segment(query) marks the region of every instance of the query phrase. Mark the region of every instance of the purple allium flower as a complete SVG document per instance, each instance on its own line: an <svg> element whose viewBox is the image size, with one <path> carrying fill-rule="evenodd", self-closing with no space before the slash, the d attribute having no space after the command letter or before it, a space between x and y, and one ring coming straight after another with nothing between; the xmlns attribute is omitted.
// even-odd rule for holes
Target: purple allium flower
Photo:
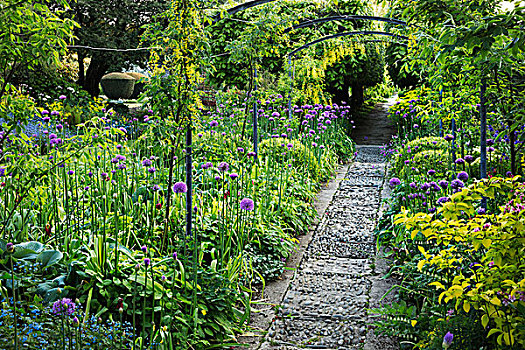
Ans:
<svg viewBox="0 0 525 350"><path fill-rule="evenodd" d="M418 185L414 182L412 182L408 185L413 189L415 189L417 186Z"/></svg>
<svg viewBox="0 0 525 350"><path fill-rule="evenodd" d="M420 188L424 191L427 191L430 187L431 185L430 184L425 182L426 183L421 184Z"/></svg>
<svg viewBox="0 0 525 350"><path fill-rule="evenodd" d="M465 160L463 158L460 158L456 159L455 163L459 165L461 165L465 163Z"/></svg>
<svg viewBox="0 0 525 350"><path fill-rule="evenodd" d="M49 135L49 139L52 140L57 138L57 135L53 133L52 133L50 134Z"/></svg>
<svg viewBox="0 0 525 350"><path fill-rule="evenodd" d="M46 116L47 117L43 117L43 121L47 123L48 122L50 121L50 117Z"/></svg>
<svg viewBox="0 0 525 350"><path fill-rule="evenodd" d="M64 95L60 95L59 98L61 100L65 100L66 98L66 96Z"/></svg>
<svg viewBox="0 0 525 350"><path fill-rule="evenodd" d="M244 148L238 147L237 150L239 153L244 153Z"/></svg>
<svg viewBox="0 0 525 350"><path fill-rule="evenodd" d="M427 173L429 176L433 176L436 172L435 170L431 169L430 170L429 169Z"/></svg>
<svg viewBox="0 0 525 350"><path fill-rule="evenodd" d="M495 151L495 148L491 146L492 147L488 147L487 150L488 152L492 152Z"/></svg>
<svg viewBox="0 0 525 350"><path fill-rule="evenodd" d="M442 204L448 202L449 200L449 198L447 197L440 197L437 201L438 204Z"/></svg>
<svg viewBox="0 0 525 350"><path fill-rule="evenodd" d="M220 180L221 178L221 177L217 175L214 177L216 181Z"/></svg>
<svg viewBox="0 0 525 350"><path fill-rule="evenodd" d="M153 174L154 173L156 172L156 168L152 167L150 168L148 168L148 172Z"/></svg>
<svg viewBox="0 0 525 350"><path fill-rule="evenodd" d="M174 258L172 259L177 259L177 252L174 252L172 256Z"/></svg>
<svg viewBox="0 0 525 350"><path fill-rule="evenodd" d="M228 163L224 162L222 162L218 165L218 169L223 172L227 171L229 170L229 166Z"/></svg>
<svg viewBox="0 0 525 350"><path fill-rule="evenodd" d="M214 120L209 123L209 124L211 127L215 127L218 126L218 122Z"/></svg>
<svg viewBox="0 0 525 350"><path fill-rule="evenodd" d="M430 187L432 191L436 191L436 192L440 190L440 186L434 181L432 181L431 183L430 181L430 186L432 187Z"/></svg>
<svg viewBox="0 0 525 350"><path fill-rule="evenodd" d="M459 189L464 187L465 186L463 182L464 181L462 181L458 179L453 179L455 180L452 180L450 185L452 189Z"/></svg>
<svg viewBox="0 0 525 350"><path fill-rule="evenodd" d="M212 166L213 168L213 164L210 162L206 162L206 163L201 165L201 168L206 170L207 169L211 168Z"/></svg>
<svg viewBox="0 0 525 350"><path fill-rule="evenodd" d="M494 145L495 142L494 139L487 139L486 142L487 146L491 146Z"/></svg>
<svg viewBox="0 0 525 350"><path fill-rule="evenodd" d="M151 160L147 159L144 159L142 162L142 164L144 167L151 166L152 163Z"/></svg>
<svg viewBox="0 0 525 350"><path fill-rule="evenodd" d="M52 313L56 315L60 315L64 316L73 314L76 308L75 304L71 299L67 298L63 298L63 299L55 301L53 304L52 309Z"/></svg>
<svg viewBox="0 0 525 350"><path fill-rule="evenodd" d="M141 248L141 249L143 253L147 253L147 246L145 245L144 244Z"/></svg>
<svg viewBox="0 0 525 350"><path fill-rule="evenodd" d="M74 174L74 170L69 170L68 173L68 175L73 175Z"/></svg>
<svg viewBox="0 0 525 350"><path fill-rule="evenodd" d="M428 210L429 213L433 213L436 212L436 208L434 207L430 208Z"/></svg>
<svg viewBox="0 0 525 350"><path fill-rule="evenodd" d="M49 111L45 110L42 110L41 114L44 115L50 114L49 113Z"/></svg>
<svg viewBox="0 0 525 350"><path fill-rule="evenodd" d="M183 182L178 182L173 185L173 191L176 193L186 193L187 191L187 187L185 183Z"/></svg>
<svg viewBox="0 0 525 350"><path fill-rule="evenodd" d="M506 174L507 177L513 177L513 175L511 171L507 171Z"/></svg>
<svg viewBox="0 0 525 350"><path fill-rule="evenodd" d="M462 181L467 181L469 179L469 175L464 171L462 171L457 174L457 179L461 180Z"/></svg>
<svg viewBox="0 0 525 350"><path fill-rule="evenodd" d="M394 177L389 180L389 184L392 188L393 187L397 186L401 184L401 182L399 178Z"/></svg>
<svg viewBox="0 0 525 350"><path fill-rule="evenodd" d="M146 267L150 265L151 261L150 258L145 258L144 260L144 264Z"/></svg>
<svg viewBox="0 0 525 350"><path fill-rule="evenodd" d="M444 137L444 138L446 141L450 141L454 139L454 136L451 134L446 134Z"/></svg>
<svg viewBox="0 0 525 350"><path fill-rule="evenodd" d="M443 343L442 344L444 350L448 349L452 343L453 339L453 334L449 332L447 332L443 339Z"/></svg>
<svg viewBox="0 0 525 350"><path fill-rule="evenodd" d="M444 180L440 180L439 182L439 186L444 189L446 189L448 186L448 181Z"/></svg>
<svg viewBox="0 0 525 350"><path fill-rule="evenodd" d="M240 203L240 207L242 210L251 211L254 209L254 204L253 200L248 198L243 198Z"/></svg>
<svg viewBox="0 0 525 350"><path fill-rule="evenodd" d="M246 154L250 157L255 157L256 155L256 153L252 151L251 151Z"/></svg>
<svg viewBox="0 0 525 350"><path fill-rule="evenodd" d="M474 161L474 157L470 155L465 155L464 158L465 161L470 164L471 163Z"/></svg>
<svg viewBox="0 0 525 350"><path fill-rule="evenodd" d="M238 174L236 173L232 173L228 176L232 179L236 179L238 176Z"/></svg>
<svg viewBox="0 0 525 350"><path fill-rule="evenodd" d="M486 210L483 208L479 208L477 212L479 215L483 215L486 214Z"/></svg>
<svg viewBox="0 0 525 350"><path fill-rule="evenodd" d="M101 177L105 178L109 175L107 173L103 172L101 173Z"/></svg>
<svg viewBox="0 0 525 350"><path fill-rule="evenodd" d="M57 130L62 130L63 129L63 125L61 124L57 124L56 127Z"/></svg>

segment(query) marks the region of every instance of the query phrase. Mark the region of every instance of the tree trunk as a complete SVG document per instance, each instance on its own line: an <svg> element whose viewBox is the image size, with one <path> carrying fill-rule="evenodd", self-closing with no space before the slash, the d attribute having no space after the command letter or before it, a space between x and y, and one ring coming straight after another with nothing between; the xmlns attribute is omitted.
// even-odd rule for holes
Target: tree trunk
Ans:
<svg viewBox="0 0 525 350"><path fill-rule="evenodd" d="M85 82L85 77L84 54L83 54L79 52L77 53L79 68L78 75L78 79L77 84L81 86L83 86Z"/></svg>
<svg viewBox="0 0 525 350"><path fill-rule="evenodd" d="M328 86L327 89L329 93L333 96L332 98L332 102L341 105L343 101L346 102L349 100L348 87L349 86L346 86L342 89L335 89L334 87Z"/></svg>
<svg viewBox="0 0 525 350"><path fill-rule="evenodd" d="M364 102L364 88L363 86L358 84L353 84L355 85L351 85L352 95L351 93L350 106L354 109L359 108Z"/></svg>
<svg viewBox="0 0 525 350"><path fill-rule="evenodd" d="M86 74L84 84L81 85L91 96L96 97L100 94L99 84L102 78L106 72L110 65L105 58L98 55L94 55L88 68Z"/></svg>

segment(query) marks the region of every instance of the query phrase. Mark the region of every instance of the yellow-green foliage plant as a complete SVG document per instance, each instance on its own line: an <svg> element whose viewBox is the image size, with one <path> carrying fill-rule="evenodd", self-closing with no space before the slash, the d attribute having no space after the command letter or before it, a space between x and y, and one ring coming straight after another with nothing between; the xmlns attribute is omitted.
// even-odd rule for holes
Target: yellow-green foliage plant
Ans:
<svg viewBox="0 0 525 350"><path fill-rule="evenodd" d="M416 265L421 273L438 272L443 278L430 283L440 292L438 303L454 305L456 310L462 309L468 314L474 312L482 326L487 332L488 340L496 344L498 348L524 349L525 342L525 184L519 182L518 178L506 179L497 177L477 182L455 194L433 214L417 213L412 215L406 210L396 216L395 223L404 225L412 240L423 242L417 246L423 257ZM490 201L495 198L504 199L504 204L492 213L487 213L475 208L485 196Z"/></svg>

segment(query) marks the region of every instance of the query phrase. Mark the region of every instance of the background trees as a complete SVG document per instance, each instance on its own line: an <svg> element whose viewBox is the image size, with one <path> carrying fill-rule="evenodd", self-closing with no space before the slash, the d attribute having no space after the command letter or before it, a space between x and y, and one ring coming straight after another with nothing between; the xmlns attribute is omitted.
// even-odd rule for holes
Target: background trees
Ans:
<svg viewBox="0 0 525 350"><path fill-rule="evenodd" d="M3 96L16 73L22 69L32 70L40 64L47 64L58 63L60 55L64 53L67 45L72 39L72 33L75 23L70 19L60 17L61 13L55 12L48 7L52 3L57 4L67 10L68 5L66 0L56 0L52 1L46 0L29 1L19 0L1 0L0 5L0 98Z"/></svg>
<svg viewBox="0 0 525 350"><path fill-rule="evenodd" d="M77 0L71 4L70 8L63 14L63 18L72 18L79 23L80 27L76 28L75 33L77 38L76 45L95 47L128 49L138 47L144 25L151 22L154 16L163 12L168 7L168 1L164 0L110 0L106 1L90 0ZM99 82L103 75L109 71L120 71L125 68L129 68L132 64L144 66L147 60L147 51L116 52L106 51L98 51L82 49L72 49L71 52L77 53L79 65L78 70L78 84L93 96L99 96ZM89 58L90 62L86 68L84 65L84 58ZM53 8L61 8L64 4L58 3Z"/></svg>

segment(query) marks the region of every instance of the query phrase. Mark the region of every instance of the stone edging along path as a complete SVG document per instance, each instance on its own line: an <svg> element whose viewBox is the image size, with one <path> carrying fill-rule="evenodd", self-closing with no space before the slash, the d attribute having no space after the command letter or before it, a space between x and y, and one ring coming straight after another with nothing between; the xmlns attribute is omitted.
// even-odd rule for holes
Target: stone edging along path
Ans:
<svg viewBox="0 0 525 350"><path fill-rule="evenodd" d="M262 299L256 304L250 325L254 331L239 338L242 343L249 345L249 349L264 349L268 350L305 348L326 349L396 349L395 343L392 339L376 337L366 325L371 321L365 309L379 306L379 301L393 283L381 278L387 272L387 264L376 251L375 238L373 232L381 211L381 199L388 195L385 181L387 168L383 158L379 153L379 146L357 146L357 157L354 163L342 167L338 170L336 178L328 183L318 196L316 203L319 219L307 236L301 237L298 249L288 261L288 269L280 280L269 283ZM390 302L395 295L388 295L382 302Z"/></svg>

